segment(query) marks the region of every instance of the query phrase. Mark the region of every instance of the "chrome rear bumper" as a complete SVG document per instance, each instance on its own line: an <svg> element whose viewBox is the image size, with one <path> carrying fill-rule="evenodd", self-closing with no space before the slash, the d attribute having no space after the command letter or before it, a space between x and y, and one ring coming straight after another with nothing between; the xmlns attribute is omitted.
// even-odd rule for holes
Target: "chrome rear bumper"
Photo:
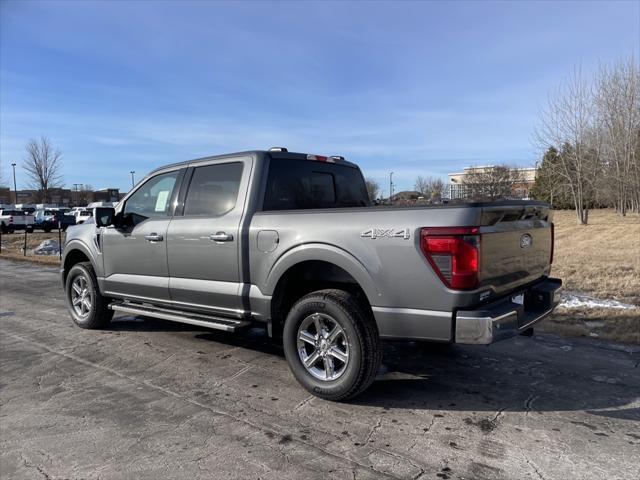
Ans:
<svg viewBox="0 0 640 480"><path fill-rule="evenodd" d="M527 330L550 314L560 301L560 292L562 280L553 278L548 278L522 291L513 294L523 294L524 298L523 304L514 303L511 296L505 299L481 307L476 310L461 310L456 312L455 319L455 343L466 344L488 344L520 334Z"/></svg>

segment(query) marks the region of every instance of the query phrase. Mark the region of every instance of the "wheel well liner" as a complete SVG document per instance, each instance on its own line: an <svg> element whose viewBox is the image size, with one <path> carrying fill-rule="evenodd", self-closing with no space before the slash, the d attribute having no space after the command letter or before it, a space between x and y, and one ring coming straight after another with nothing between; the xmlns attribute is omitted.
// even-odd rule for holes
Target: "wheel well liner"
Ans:
<svg viewBox="0 0 640 480"><path fill-rule="evenodd" d="M82 262L91 262L91 259L81 250L76 248L68 252L65 257L63 269L64 269L64 279L66 282L66 278L69 271L75 264Z"/></svg>
<svg viewBox="0 0 640 480"><path fill-rule="evenodd" d="M314 291L330 288L334 288L353 292L365 304L367 309L370 310L370 304L366 294L362 287L352 275L341 267L329 262L321 260L305 260L289 267L279 279L275 288L271 303L271 321L274 328L281 327L290 309L296 301L305 295Z"/></svg>

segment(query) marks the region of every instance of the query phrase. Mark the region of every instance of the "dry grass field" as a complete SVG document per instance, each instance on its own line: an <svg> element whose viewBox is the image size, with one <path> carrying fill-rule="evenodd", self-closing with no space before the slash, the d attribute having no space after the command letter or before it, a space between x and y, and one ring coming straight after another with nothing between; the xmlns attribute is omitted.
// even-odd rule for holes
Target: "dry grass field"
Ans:
<svg viewBox="0 0 640 480"><path fill-rule="evenodd" d="M588 295L602 300L611 299L640 306L640 217L636 215L619 216L611 209L591 210L587 227L578 225L573 211L558 211L554 212L555 236L555 254L552 275L563 279L565 290ZM542 330L569 335L589 336L618 341L640 343L640 307L630 310L607 308L559 308L555 316L543 323Z"/></svg>
<svg viewBox="0 0 640 480"><path fill-rule="evenodd" d="M566 290L588 295L600 299L611 299L640 306L640 217L636 215L621 217L611 210L595 210L590 213L589 226L577 225L573 211L556 211L554 219L556 236L555 253L552 275L562 278ZM559 308L556 314L542 324L541 330L570 336L588 336L617 341L640 343L640 308L629 310L606 308L582 308ZM52 232L48 234L39 233L28 234L28 256L24 257L21 252L25 234L19 233L2 236L2 251L0 258L9 258L48 264L59 264L58 256L35 256L30 251L46 239L58 239L58 232Z"/></svg>
<svg viewBox="0 0 640 480"><path fill-rule="evenodd" d="M640 219L639 215L618 216L613 210L603 209L590 212L588 226L577 225L573 211L554 211L555 237L555 256L552 273L564 279L565 288L572 291L577 291L603 299L611 298L628 303L640 304Z"/></svg>
<svg viewBox="0 0 640 480"><path fill-rule="evenodd" d="M46 264L55 265L59 264L59 259L58 255L34 255L32 251L35 247L39 246L42 241L49 239L59 241L58 231L47 233L33 232L35 233L27 233L27 256L23 255L22 249L24 245L24 231L20 231L12 234L2 234L2 250L0 253L0 258L7 258L20 261L27 261ZM66 233L62 232L62 245L65 241Z"/></svg>

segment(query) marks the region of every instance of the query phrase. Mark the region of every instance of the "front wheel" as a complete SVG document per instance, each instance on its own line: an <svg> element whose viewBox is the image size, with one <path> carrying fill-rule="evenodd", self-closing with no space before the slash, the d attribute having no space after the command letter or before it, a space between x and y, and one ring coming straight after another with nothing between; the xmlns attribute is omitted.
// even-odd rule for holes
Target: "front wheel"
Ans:
<svg viewBox="0 0 640 480"><path fill-rule="evenodd" d="M110 321L114 312L108 308L108 300L102 296L99 290L95 273L90 262L82 262L73 266L68 273L65 285L66 300L66 304L73 320L79 327L87 329L97 329L106 326Z"/></svg>
<svg viewBox="0 0 640 480"><path fill-rule="evenodd" d="M366 389L373 381L380 365L382 352L376 324L369 310L351 293L340 290L321 290L307 295L299 300L292 308L286 319L283 334L285 356L292 372L301 385L314 395L329 400L346 400L354 397Z"/></svg>

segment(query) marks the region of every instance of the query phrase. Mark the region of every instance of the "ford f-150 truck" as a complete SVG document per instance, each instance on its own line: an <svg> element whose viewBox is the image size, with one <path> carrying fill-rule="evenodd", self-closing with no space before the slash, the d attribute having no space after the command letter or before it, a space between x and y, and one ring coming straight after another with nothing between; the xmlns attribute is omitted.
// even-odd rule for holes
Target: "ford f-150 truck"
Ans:
<svg viewBox="0 0 640 480"><path fill-rule="evenodd" d="M165 166L150 173L114 208L96 207L93 223L69 227L60 274L69 311L78 327L103 328L115 312L152 317L233 332L250 326L265 325L270 335L282 339L286 359L296 379L311 393L326 399L339 400L355 397L372 383L381 362L381 339L412 340L484 345L506 337L526 333L558 304L561 281L549 277L553 253L552 213L548 204L532 201L512 201L400 208L371 206L360 168L342 158L293 153L281 148L204 158Z"/></svg>
<svg viewBox="0 0 640 480"><path fill-rule="evenodd" d="M0 228L3 233L12 233L16 230L25 230L32 231L34 224L34 217L33 215L22 210L14 210L5 209L0 211Z"/></svg>

